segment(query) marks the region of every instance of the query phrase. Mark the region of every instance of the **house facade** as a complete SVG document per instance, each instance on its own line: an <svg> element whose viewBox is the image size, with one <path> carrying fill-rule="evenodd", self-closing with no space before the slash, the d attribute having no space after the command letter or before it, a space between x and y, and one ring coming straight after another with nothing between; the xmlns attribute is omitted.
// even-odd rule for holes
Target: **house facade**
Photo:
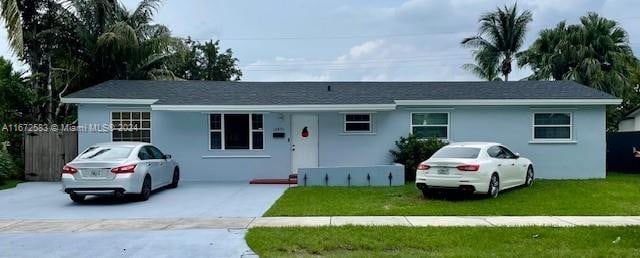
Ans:
<svg viewBox="0 0 640 258"><path fill-rule="evenodd" d="M109 81L64 97L62 101L78 105L78 124L82 129L79 134L79 150L95 143L113 141L149 141L179 161L183 180L246 181L257 178L285 178L303 168L370 167L393 164L390 152L398 139L411 133L424 137L437 137L449 142L470 141L484 141L499 142L533 161L537 178L605 178L605 106L621 103L617 99L605 93L568 81L476 82L221 82L199 81ZM108 130L101 130L105 125L112 125Z"/></svg>
<svg viewBox="0 0 640 258"><path fill-rule="evenodd" d="M638 108L626 114L618 124L618 131L621 132L627 132L640 131L640 108Z"/></svg>

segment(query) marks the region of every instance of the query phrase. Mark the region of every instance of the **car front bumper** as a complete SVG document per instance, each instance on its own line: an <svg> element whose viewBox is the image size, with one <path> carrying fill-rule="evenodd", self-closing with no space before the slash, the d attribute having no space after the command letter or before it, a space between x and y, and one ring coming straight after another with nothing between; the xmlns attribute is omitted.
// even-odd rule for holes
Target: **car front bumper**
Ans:
<svg viewBox="0 0 640 258"><path fill-rule="evenodd" d="M140 193L141 187L141 183L134 174L118 174L114 179L108 180L89 180L85 179L81 180L77 180L72 174L63 174L61 179L62 183L62 188L65 193L69 194L73 193L85 195L104 195L127 194L136 194Z"/></svg>
<svg viewBox="0 0 640 258"><path fill-rule="evenodd" d="M416 187L421 190L428 189L449 189L477 193L475 194L482 194L487 193L489 185L490 178L479 174L470 175L448 176L433 175L418 171L416 174Z"/></svg>

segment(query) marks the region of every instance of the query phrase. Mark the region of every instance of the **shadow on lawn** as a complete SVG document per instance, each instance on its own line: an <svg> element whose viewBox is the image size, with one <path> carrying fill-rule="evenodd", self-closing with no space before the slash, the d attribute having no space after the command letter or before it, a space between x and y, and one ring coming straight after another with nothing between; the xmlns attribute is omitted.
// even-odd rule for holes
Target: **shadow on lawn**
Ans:
<svg viewBox="0 0 640 258"><path fill-rule="evenodd" d="M475 194L454 190L448 190L442 189L444 190L437 190L426 198L420 194L422 200L437 200L457 202L458 201L483 200L492 199L485 194ZM504 190L502 190L497 198L501 198L502 195L507 195L513 191L528 188L524 186L519 186L511 188Z"/></svg>

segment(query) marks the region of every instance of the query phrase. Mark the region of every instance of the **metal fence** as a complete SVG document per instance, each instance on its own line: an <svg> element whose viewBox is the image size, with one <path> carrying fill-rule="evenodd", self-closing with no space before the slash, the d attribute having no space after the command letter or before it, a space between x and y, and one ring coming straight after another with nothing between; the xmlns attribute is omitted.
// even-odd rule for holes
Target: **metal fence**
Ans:
<svg viewBox="0 0 640 258"><path fill-rule="evenodd" d="M616 132L616 133L607 133L607 148L606 153L607 171L626 172L631 172L640 173L640 132Z"/></svg>
<svg viewBox="0 0 640 258"><path fill-rule="evenodd" d="M25 134L24 152L25 150L25 179L28 181L60 181L62 168L65 164L73 159L77 155L78 137L77 132L65 132L61 133L55 132L29 132Z"/></svg>

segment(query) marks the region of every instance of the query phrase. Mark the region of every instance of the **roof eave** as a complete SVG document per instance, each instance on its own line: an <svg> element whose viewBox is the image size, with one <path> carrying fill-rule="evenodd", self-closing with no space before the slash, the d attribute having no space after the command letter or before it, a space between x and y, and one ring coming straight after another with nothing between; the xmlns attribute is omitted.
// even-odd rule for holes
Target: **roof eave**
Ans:
<svg viewBox="0 0 640 258"><path fill-rule="evenodd" d="M620 99L457 99L459 100L452 99L450 100L395 100L395 103L400 106L420 106L443 105L458 105L462 106L479 105L619 105L623 101Z"/></svg>
<svg viewBox="0 0 640 258"><path fill-rule="evenodd" d="M200 111L204 112L211 111L293 111L386 111L395 110L396 106L395 104L316 104L312 105L151 105L151 110L180 111Z"/></svg>
<svg viewBox="0 0 640 258"><path fill-rule="evenodd" d="M131 105L129 104L138 105L150 105L158 101L158 99L131 99L109 98L64 98L64 97L60 99L63 103L72 104L124 104Z"/></svg>

